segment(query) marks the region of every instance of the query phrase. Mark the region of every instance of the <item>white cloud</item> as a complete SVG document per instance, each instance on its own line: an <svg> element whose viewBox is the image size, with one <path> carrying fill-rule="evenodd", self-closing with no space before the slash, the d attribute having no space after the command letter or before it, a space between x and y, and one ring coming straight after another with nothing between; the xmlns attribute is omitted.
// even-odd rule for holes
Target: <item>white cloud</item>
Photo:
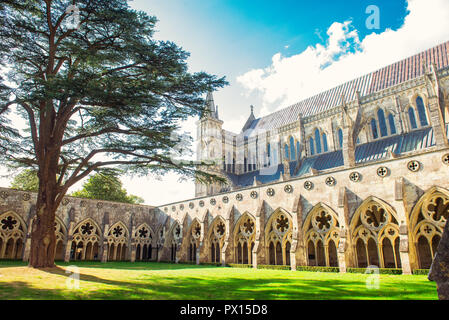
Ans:
<svg viewBox="0 0 449 320"><path fill-rule="evenodd" d="M263 107L261 115L265 115L318 93L402 59L445 41L449 40L449 0L408 0L408 13L401 28L395 31L388 29L379 34L371 33L360 42L357 31L352 26L351 21L339 22L334 22L327 31L328 38L326 45L316 44L293 56L285 57L279 52L272 57L272 64L265 68L252 70L238 77L237 81L243 86L247 93L257 92L263 96Z"/></svg>

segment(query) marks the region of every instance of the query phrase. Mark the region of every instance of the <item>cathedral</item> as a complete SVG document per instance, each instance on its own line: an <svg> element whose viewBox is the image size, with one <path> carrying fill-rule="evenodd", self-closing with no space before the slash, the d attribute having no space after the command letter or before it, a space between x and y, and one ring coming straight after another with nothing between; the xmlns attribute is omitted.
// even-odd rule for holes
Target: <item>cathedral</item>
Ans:
<svg viewBox="0 0 449 320"><path fill-rule="evenodd" d="M255 268L262 265L285 265L294 270L302 266L338 267L341 273L351 268L379 267L401 269L403 274L430 267L449 212L449 41L308 98L274 113L257 118L251 106L249 117L238 134L224 130L211 92L206 96L207 110L197 122L198 133L197 156L199 168L223 177L226 183L195 184L195 198L156 207L65 197L57 213L55 228L57 237L56 260L141 261L161 261L249 265ZM29 259L31 222L35 214L33 193L0 188L0 259Z"/></svg>

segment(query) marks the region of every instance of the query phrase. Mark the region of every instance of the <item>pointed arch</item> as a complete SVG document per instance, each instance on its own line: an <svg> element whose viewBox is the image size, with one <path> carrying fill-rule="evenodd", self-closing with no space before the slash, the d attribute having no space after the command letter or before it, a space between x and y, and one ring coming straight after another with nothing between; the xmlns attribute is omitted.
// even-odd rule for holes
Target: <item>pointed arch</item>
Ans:
<svg viewBox="0 0 449 320"><path fill-rule="evenodd" d="M95 256L98 260L98 250L102 233L102 230L99 225L96 221L90 218L87 218L82 221L78 223L74 229L71 252L71 260L94 260ZM98 249L96 253L93 249L94 247Z"/></svg>
<svg viewBox="0 0 449 320"><path fill-rule="evenodd" d="M291 243L292 239L292 233L293 223L291 214L283 208L276 208L267 220L265 227L265 243L266 257L270 257L270 253L271 255L274 247L275 264L284 265L286 264L287 259L286 255L287 251L287 243ZM272 263L273 259L267 259L269 263Z"/></svg>
<svg viewBox="0 0 449 320"><path fill-rule="evenodd" d="M417 124L416 120L415 111L413 107L411 105L408 109L408 113L409 121L411 129L415 129L417 128Z"/></svg>
<svg viewBox="0 0 449 320"><path fill-rule="evenodd" d="M391 267L400 268L399 255L399 248L395 245L399 238L399 225L397 215L395 211L389 204L382 200L373 196L370 196L362 202L354 214L350 224L350 232L352 239L352 243L356 244L356 260L359 267L366 267L367 263L373 265L378 265L382 268L387 268ZM386 244L386 252L384 252L382 244Z"/></svg>
<svg viewBox="0 0 449 320"><path fill-rule="evenodd" d="M336 248L338 246L340 235L340 226L337 213L331 208L324 203L320 202L313 207L308 213L303 225L303 233L305 241L308 244L306 248L308 260L308 264L314 266L331 266L338 265L338 260Z"/></svg>
<svg viewBox="0 0 449 320"><path fill-rule="evenodd" d="M7 211L0 215L0 259L21 259L23 254L23 250L25 241L25 236L27 231L27 227L23 219L16 212L12 211Z"/></svg>
<svg viewBox="0 0 449 320"><path fill-rule="evenodd" d="M129 231L125 224L121 221L118 221L112 225L109 229L107 237L107 241L109 246L109 254L110 260L119 261L126 260L128 247L127 247L129 236Z"/></svg>
<svg viewBox="0 0 449 320"><path fill-rule="evenodd" d="M393 135L397 133L394 117L392 113L389 113L387 117L389 126L390 135Z"/></svg>
<svg viewBox="0 0 449 320"><path fill-rule="evenodd" d="M382 108L379 108L377 111L377 115L379 126L380 132L380 136L383 137L387 136L388 134L387 126L386 123L385 114Z"/></svg>
<svg viewBox="0 0 449 320"><path fill-rule="evenodd" d="M449 217L449 191L440 187L434 186L425 192L416 203L410 215L410 221L411 235L413 246L412 246L415 251L419 267L425 269L429 268L435 255L435 250L442 236L444 227L446 222Z"/></svg>
<svg viewBox="0 0 449 320"><path fill-rule="evenodd" d="M244 257L247 257L247 263L252 263L252 249L254 244L256 232L256 220L253 215L246 211L237 220L234 226L233 233L232 232L234 247L234 262L240 264L244 263Z"/></svg>
<svg viewBox="0 0 449 320"><path fill-rule="evenodd" d="M427 114L426 113L426 108L424 104L424 101L422 97L418 95L415 99L416 106L418 113L419 118L421 127L428 126Z"/></svg>

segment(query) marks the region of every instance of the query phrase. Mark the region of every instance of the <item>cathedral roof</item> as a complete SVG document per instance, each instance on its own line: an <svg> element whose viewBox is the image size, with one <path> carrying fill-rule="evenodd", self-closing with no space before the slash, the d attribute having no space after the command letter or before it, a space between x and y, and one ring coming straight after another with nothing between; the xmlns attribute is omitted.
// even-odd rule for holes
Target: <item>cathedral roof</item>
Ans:
<svg viewBox="0 0 449 320"><path fill-rule="evenodd" d="M366 143L357 145L355 152L355 159L357 164L368 163L388 159L392 153L398 156L411 152L422 150L436 145L432 127L425 128L416 130L406 133L387 137ZM289 164L291 178L297 178L309 174L315 169L317 172L344 166L342 150L338 150L300 159L300 163L292 160ZM235 186L240 187L248 187L253 185L254 181L254 177L263 184L276 182L280 180L281 173L285 173L283 164L279 164L275 173L268 175L261 174L260 170L253 171L238 175L226 173ZM446 133L449 137L449 123L446 126Z"/></svg>
<svg viewBox="0 0 449 320"><path fill-rule="evenodd" d="M261 118L255 119L249 124L244 126L253 129L272 130L299 120L300 116L305 117L317 114L342 104L340 103L343 94L348 103L357 99L357 91L359 91L361 97L366 96L421 76L424 74L424 65L435 64L437 70L442 69L449 66L449 41L415 55L370 73L308 98L286 108Z"/></svg>

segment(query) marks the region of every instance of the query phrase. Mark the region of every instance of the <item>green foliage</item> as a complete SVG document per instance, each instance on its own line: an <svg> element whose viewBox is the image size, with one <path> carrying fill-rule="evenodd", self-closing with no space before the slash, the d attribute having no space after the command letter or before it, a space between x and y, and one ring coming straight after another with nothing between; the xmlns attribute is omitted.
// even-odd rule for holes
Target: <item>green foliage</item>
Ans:
<svg viewBox="0 0 449 320"><path fill-rule="evenodd" d="M145 201L143 199L137 196L133 195L128 195L126 190L122 187L122 183L116 174L112 173L97 173L89 178L84 184L82 189L78 191L73 192L71 195L75 197L80 197L85 198L119 202L137 204L143 203Z"/></svg>
<svg viewBox="0 0 449 320"><path fill-rule="evenodd" d="M402 269L396 268L378 268L379 274L393 274L397 275L402 274ZM368 268L347 268L347 272L350 273L366 273L367 269Z"/></svg>
<svg viewBox="0 0 449 320"><path fill-rule="evenodd" d="M297 266L296 269L298 271L302 271L321 272L331 272L336 273L340 272L340 269L337 267L331 267L313 266Z"/></svg>
<svg viewBox="0 0 449 320"><path fill-rule="evenodd" d="M187 62L189 54L172 42L153 39L157 18L130 8L127 0L54 0L50 1L28 0L7 0L0 3L0 130L0 162L13 167L38 168L42 185L53 190L44 191L59 201L72 185L102 168L120 168L130 173L162 175L170 171L202 181L224 181L217 176L198 171L196 164L173 161L179 141L172 136L179 131L181 122L206 112L204 95L226 85L225 79L203 72L189 73ZM29 126L23 130L17 130L10 116L13 107ZM80 25L76 28L70 25L74 17L65 11L74 3L78 9ZM57 185L47 183L57 178ZM185 147L182 155L189 155Z"/></svg>
<svg viewBox="0 0 449 320"><path fill-rule="evenodd" d="M28 191L37 192L39 188L39 180L36 171L31 169L25 169L17 175L14 178L10 186L13 189L25 191Z"/></svg>
<svg viewBox="0 0 449 320"><path fill-rule="evenodd" d="M429 274L430 270L428 269L417 269L413 270L413 275L423 275L427 276Z"/></svg>
<svg viewBox="0 0 449 320"><path fill-rule="evenodd" d="M291 270L291 267L287 265L258 265L257 268L260 269L264 269L281 270Z"/></svg>
<svg viewBox="0 0 449 320"><path fill-rule="evenodd" d="M235 268L253 268L252 264L235 264L229 263L231 264L227 264L228 267Z"/></svg>

